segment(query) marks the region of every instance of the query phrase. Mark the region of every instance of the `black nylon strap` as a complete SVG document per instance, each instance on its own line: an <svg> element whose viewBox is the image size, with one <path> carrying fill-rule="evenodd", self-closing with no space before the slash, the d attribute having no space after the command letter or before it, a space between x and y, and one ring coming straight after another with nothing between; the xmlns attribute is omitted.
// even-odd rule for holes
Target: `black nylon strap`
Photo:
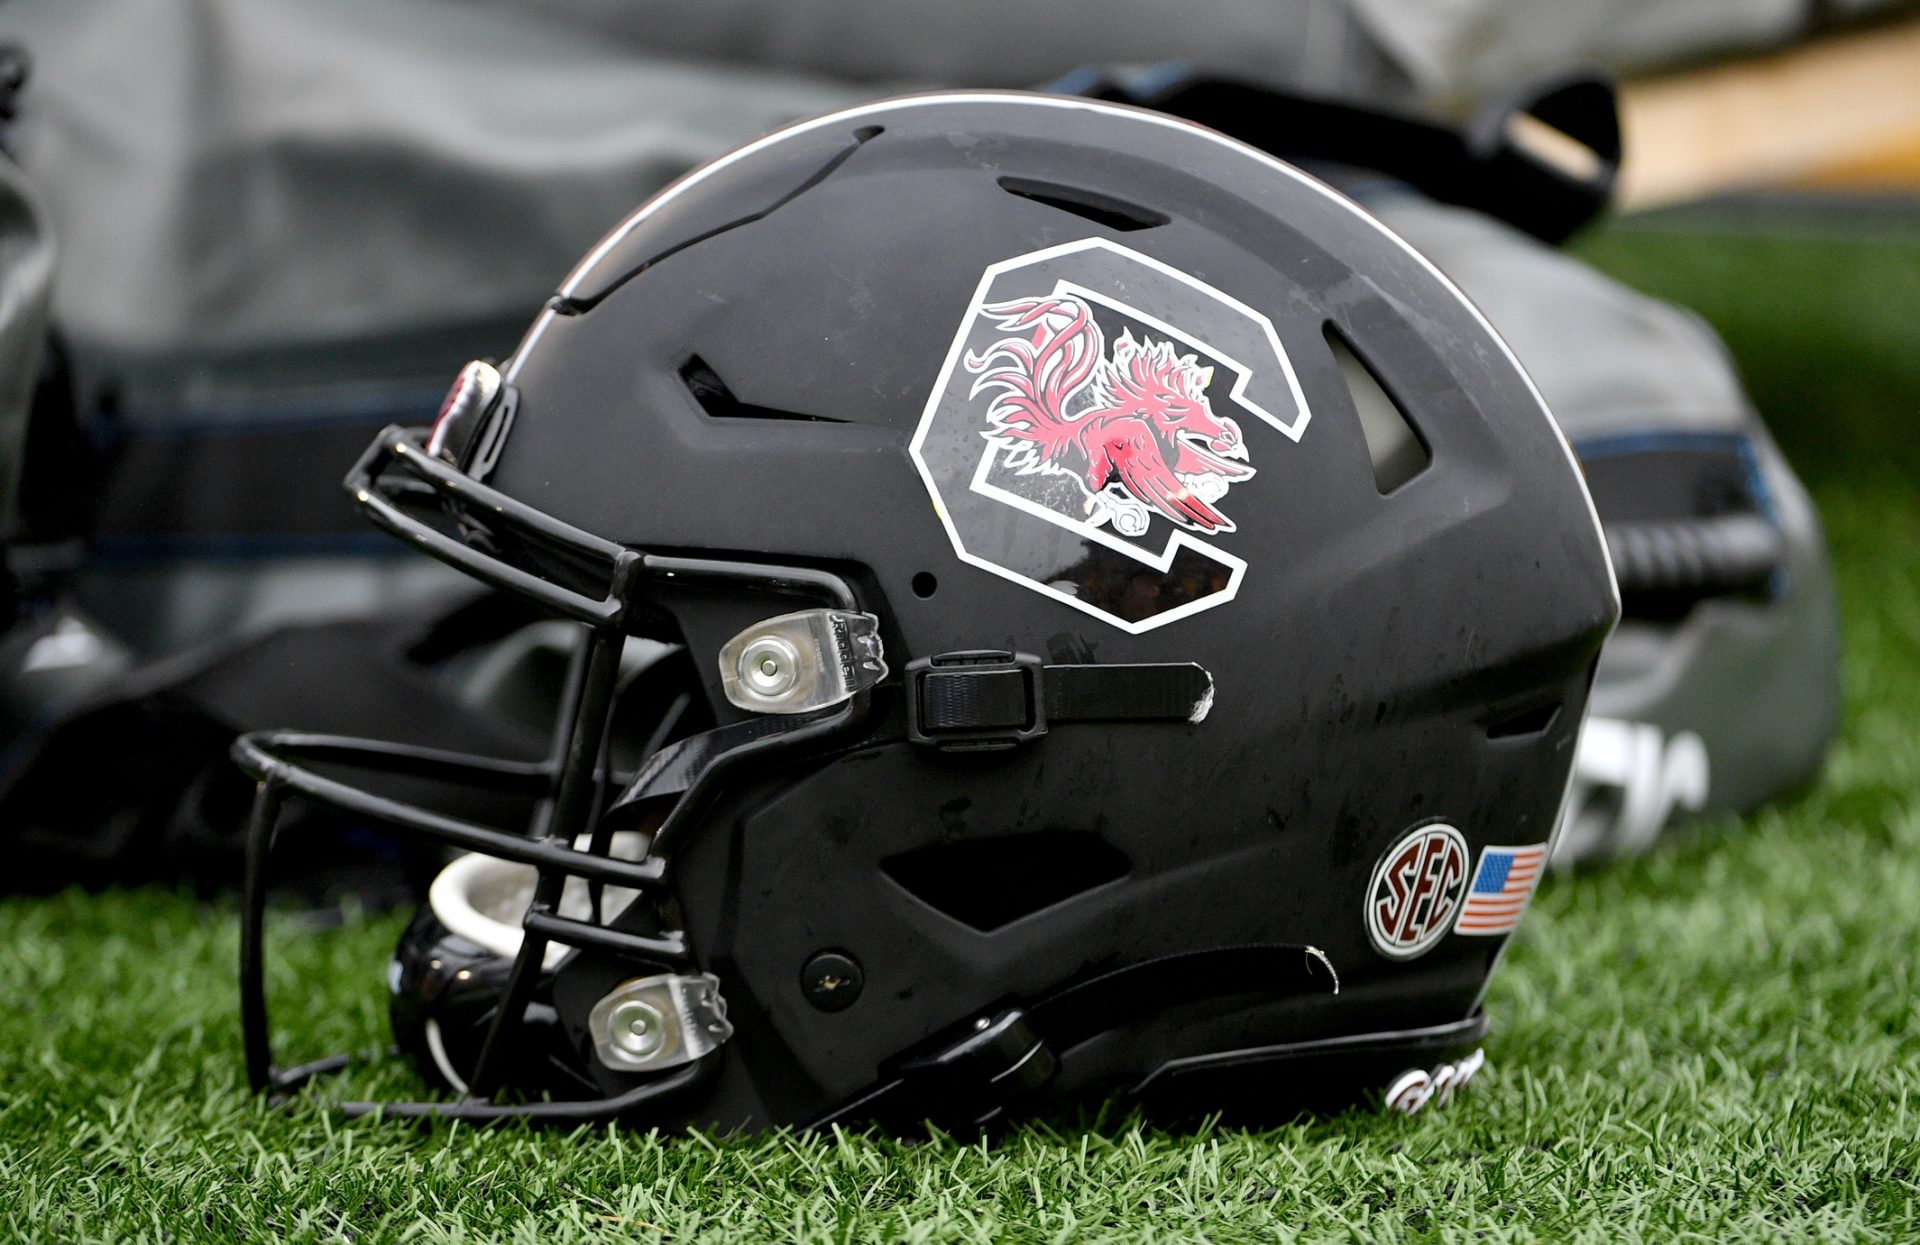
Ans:
<svg viewBox="0 0 1920 1245"><path fill-rule="evenodd" d="M1063 665L1043 667L1043 683L1048 720L1055 721L1193 720L1212 696L1212 679L1202 667L1193 663L1118 665Z"/></svg>
<svg viewBox="0 0 1920 1245"><path fill-rule="evenodd" d="M1120 73L1055 85L1053 89L1140 106L1199 123L1294 162L1313 161L1369 170L1409 183L1432 198L1485 212L1554 245L1563 241L1607 207L1621 162L1621 134L1615 92L1606 79L1581 71L1538 82L1490 102L1460 127L1336 99L1293 94L1252 83L1196 73L1166 74L1150 69L1134 75ZM1535 150L1522 137L1529 127L1512 124L1519 115L1542 124L1585 151L1586 160L1568 165Z"/></svg>
<svg viewBox="0 0 1920 1245"><path fill-rule="evenodd" d="M1199 721L1211 703L1212 677L1195 663L1081 665L1046 665L1033 655L995 651L953 653L915 661L908 666L908 736L916 742L944 748L1002 748L1041 736L1055 723L1103 721Z"/></svg>

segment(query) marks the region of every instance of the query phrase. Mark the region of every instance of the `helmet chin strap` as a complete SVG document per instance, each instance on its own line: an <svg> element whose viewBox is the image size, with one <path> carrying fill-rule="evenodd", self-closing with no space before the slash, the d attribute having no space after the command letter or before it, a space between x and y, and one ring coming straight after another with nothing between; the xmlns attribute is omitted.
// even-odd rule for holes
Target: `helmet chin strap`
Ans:
<svg viewBox="0 0 1920 1245"><path fill-rule="evenodd" d="M1082 979L1030 1004L1002 1007L960 1023L886 1066L882 1080L807 1127L814 1129L871 1119L904 1128L919 1120L968 1125L985 1125L1041 1092L1053 1080L1063 1058L1076 1047L1141 1020L1141 999L1152 999L1158 1009L1250 994L1277 996L1339 993L1339 975L1322 950L1302 944L1258 944L1175 955L1144 961ZM1276 1061L1296 1058L1319 1043L1309 1042L1243 1053ZM1143 1069L1148 1082L1166 1069Z"/></svg>
<svg viewBox="0 0 1920 1245"><path fill-rule="evenodd" d="M981 751L1014 746L1043 736L1057 723L1142 721L1202 723L1212 707L1216 688L1210 672L1196 663L1050 665L1031 654L978 650L918 659L907 665L904 731L882 730L869 737L873 743L901 739L947 751ZM689 736L654 752L623 793L607 809L602 825L628 825L648 811L665 815L660 802L676 800L691 789L710 765L734 751L830 720L829 712L818 710L808 714L759 716ZM741 634L748 637L785 620L777 618Z"/></svg>
<svg viewBox="0 0 1920 1245"><path fill-rule="evenodd" d="M635 823L659 825L715 761L739 749L806 728L835 716L831 710L796 717L757 717L690 735L654 752L628 786L611 804L602 818L602 827L630 827L613 831L615 841L623 834L632 834Z"/></svg>

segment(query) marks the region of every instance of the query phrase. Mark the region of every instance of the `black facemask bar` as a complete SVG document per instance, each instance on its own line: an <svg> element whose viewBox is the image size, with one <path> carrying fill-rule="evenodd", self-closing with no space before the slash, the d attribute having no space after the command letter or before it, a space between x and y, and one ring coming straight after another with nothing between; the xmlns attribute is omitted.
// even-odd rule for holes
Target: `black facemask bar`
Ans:
<svg viewBox="0 0 1920 1245"><path fill-rule="evenodd" d="M798 594L850 611L859 605L844 578L812 568L647 554L584 532L485 485L425 450L425 431L388 427L347 475L345 486L373 522L430 555L496 587L521 594L586 628L586 643L568 678L550 754L539 762L510 761L390 742L288 732L243 735L233 746L234 760L258 783L247 835L240 955L241 1011L249 1082L256 1091L282 1097L352 1061L343 1055L285 1069L273 1065L265 986L264 927L271 855L282 807L290 796L317 801L446 845L532 867L538 880L523 922L523 939L469 1080L466 1100L454 1102L343 1102L342 1112L485 1122L518 1118L575 1124L618 1117L707 1081L718 1065L711 1054L617 1095L581 1101L516 1103L494 1102L519 1039L549 943L606 951L654 970L691 968L694 960L682 930L639 935L557 913L566 879L585 879L595 896L609 883L664 898L670 887L670 846L702 815L726 775L741 762L822 750L853 737L869 716L872 694L863 691L833 708L767 725L719 751L706 750L639 861L616 858L606 851L610 834L595 818L623 777L606 771L603 748L625 640L648 586L659 581L719 583ZM365 790L308 768L314 764L461 784L535 800L536 812L525 834L479 825ZM506 535L581 572L590 589L561 584L456 537L407 512L424 502L489 534ZM591 832L589 850L574 846Z"/></svg>

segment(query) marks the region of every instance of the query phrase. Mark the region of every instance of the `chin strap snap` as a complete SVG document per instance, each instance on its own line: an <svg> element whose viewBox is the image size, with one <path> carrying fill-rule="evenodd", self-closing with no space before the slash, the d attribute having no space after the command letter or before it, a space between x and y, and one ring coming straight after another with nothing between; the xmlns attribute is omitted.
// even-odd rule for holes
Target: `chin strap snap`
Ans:
<svg viewBox="0 0 1920 1245"><path fill-rule="evenodd" d="M1048 665L1032 654L986 650L951 653L913 661L905 670L908 699L907 733L911 742L950 751L1004 749L1044 736L1054 723L1094 721L1202 721L1212 706L1215 685L1208 671L1194 663L1084 665Z"/></svg>
<svg viewBox="0 0 1920 1245"><path fill-rule="evenodd" d="M986 1123L1045 1088L1059 1067L1055 1054L1032 1027L1024 1010L1012 1008L979 1018L941 1041L934 1049L901 1062L898 1073L913 1085L920 1102L945 1108L949 1119L970 1124Z"/></svg>

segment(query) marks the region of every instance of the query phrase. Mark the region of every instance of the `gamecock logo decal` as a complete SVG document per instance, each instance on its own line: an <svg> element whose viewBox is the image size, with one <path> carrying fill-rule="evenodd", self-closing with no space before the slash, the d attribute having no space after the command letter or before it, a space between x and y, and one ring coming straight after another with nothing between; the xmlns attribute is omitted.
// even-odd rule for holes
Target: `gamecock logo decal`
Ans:
<svg viewBox="0 0 1920 1245"><path fill-rule="evenodd" d="M1237 531L1231 489L1253 479L1261 443L1247 434L1268 429L1297 442L1309 417L1290 363L1268 318L1187 273L1103 239L1089 239L1008 260L988 268L951 348L910 448L960 558L1137 633L1233 599L1248 564L1212 539Z"/></svg>
<svg viewBox="0 0 1920 1245"><path fill-rule="evenodd" d="M1247 457L1236 422L1214 414L1207 395L1215 369L1199 367L1193 354L1178 355L1171 341L1137 341L1125 330L1108 358L1101 329L1084 299L1065 295L992 304L982 312L1012 335L965 359L967 371L983 374L971 392L1000 391L986 413L992 426L986 437L1003 451L1003 461L1020 473L1055 472L1078 478L1086 489L1088 519L1136 536L1146 532L1153 514L1201 531L1233 530L1233 523L1214 507L1232 482L1252 476L1252 468L1231 460Z"/></svg>

